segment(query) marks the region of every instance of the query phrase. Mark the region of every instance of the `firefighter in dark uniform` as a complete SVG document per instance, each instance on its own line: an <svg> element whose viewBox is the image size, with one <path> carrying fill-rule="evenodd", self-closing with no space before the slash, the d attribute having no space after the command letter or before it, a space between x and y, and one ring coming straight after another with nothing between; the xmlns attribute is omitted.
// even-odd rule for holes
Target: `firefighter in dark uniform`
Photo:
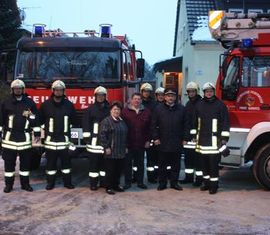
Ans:
<svg viewBox="0 0 270 235"><path fill-rule="evenodd" d="M152 133L155 145L159 147L159 152L158 150L159 158L159 183L158 190L163 190L167 188L167 183L168 177L170 182L170 187L176 190L182 190L182 187L178 183L179 174L180 170L180 161L183 141L187 139L188 128L187 121L186 117L184 113L184 107L176 102L177 96L177 92L173 89L165 89L165 100L164 104L159 104L154 111L151 126ZM171 167L171 171L169 177L167 174L167 167L169 164Z"/></svg>
<svg viewBox="0 0 270 235"><path fill-rule="evenodd" d="M229 120L229 116L227 108L222 101L219 100L215 95L215 87L212 83L208 82L203 85L204 96L199 105L196 106L195 130L194 128L190 132L196 136L196 151L202 155L203 179L203 184L201 187L201 191L209 190L209 194L215 194L218 189L219 173L219 169L220 153L226 150L226 144L229 138L230 133L229 132L230 125Z"/></svg>
<svg viewBox="0 0 270 235"><path fill-rule="evenodd" d="M202 182L203 172L202 173L201 160L202 162L200 153L199 153L195 151L195 146L196 144L191 137L188 141L184 143L185 163L185 179L180 183L193 183L194 186L200 186ZM186 87L186 89L189 100L186 104L185 108L185 112L186 114L189 118L188 119L190 122L190 130L192 127L192 120L194 120L196 107L200 102L202 98L199 94L199 87L197 83L193 82L189 82ZM194 180L195 177L195 182Z"/></svg>
<svg viewBox="0 0 270 235"><path fill-rule="evenodd" d="M155 96L157 104L162 104L164 101L164 92L165 88L161 87L158 87L155 91Z"/></svg>
<svg viewBox="0 0 270 235"><path fill-rule="evenodd" d="M32 192L33 188L30 186L29 181L31 157L32 139L32 132L34 130L35 142L39 142L40 130L37 114L37 109L35 104L32 99L28 98L24 93L25 85L23 81L16 79L11 84L11 97L7 98L2 104L0 110L0 136L2 136L2 130L3 132L2 147L3 149L2 156L4 160L5 176L5 185L4 192L8 193L12 191L14 182L15 170L17 155L20 157L20 175L21 189Z"/></svg>
<svg viewBox="0 0 270 235"><path fill-rule="evenodd" d="M147 176L149 184L150 183L155 183L157 182L155 174L155 162L157 158L158 158L157 153L154 147L149 145L150 146L146 146L147 168L146 167L147 172ZM148 83L141 84L140 91L142 95L142 102L143 106L151 111L152 114L157 104L155 100L153 99L151 95L153 91L153 89L152 85Z"/></svg>
<svg viewBox="0 0 270 235"><path fill-rule="evenodd" d="M154 141L152 140L151 139L150 146L152 153L153 151L153 156L152 161L154 165L154 168L151 169L154 169L153 176L153 183L156 183L158 180L158 147L154 145ZM156 106L157 106L164 103L164 92L165 88L161 87L159 87L155 90L155 94ZM169 174L171 167L172 166L168 166L167 169L167 174ZM152 174L149 171L150 175ZM150 178L151 180L151 177Z"/></svg>
<svg viewBox="0 0 270 235"><path fill-rule="evenodd" d="M107 91L104 87L100 86L94 90L95 99L95 103L92 105L90 105L84 114L82 126L83 128L83 136L86 143L86 148L89 155L89 169L90 189L94 191L98 189L98 183L99 181L99 186L104 187L104 182L106 173L104 167L104 162L103 155L104 151L102 146L100 146L99 141L98 135L99 131L99 126L101 121L110 114L110 105L106 99Z"/></svg>
<svg viewBox="0 0 270 235"><path fill-rule="evenodd" d="M73 104L66 98L65 93L65 83L59 80L55 80L52 85L52 94L50 98L42 103L40 109L40 122L44 125L45 135L44 145L46 153L47 161L46 169L47 179L47 183L46 190L50 190L54 189L57 170L57 159L60 158L61 162L61 170L63 177L64 187L69 189L73 189L74 187L71 181L71 161L70 157L69 150L74 150L75 146L70 142L70 129L72 125L75 125L75 110Z"/></svg>

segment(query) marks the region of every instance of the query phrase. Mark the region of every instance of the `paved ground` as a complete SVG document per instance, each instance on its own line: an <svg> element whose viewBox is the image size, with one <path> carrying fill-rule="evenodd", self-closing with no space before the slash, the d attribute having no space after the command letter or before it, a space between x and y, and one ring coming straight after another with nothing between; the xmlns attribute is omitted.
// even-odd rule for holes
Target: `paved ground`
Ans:
<svg viewBox="0 0 270 235"><path fill-rule="evenodd" d="M57 187L52 191L48 192L44 189L45 185L45 177L42 169L33 173L32 184L35 190L33 193L21 191L18 182L18 176L16 176L15 190L9 194L2 193L3 184L3 160L0 164L0 235L7 234L51 234L96 234L141 234L161 235L170 234L270 234L270 192L260 189L253 178L249 168L230 170L221 170L222 179L220 191L215 195L210 195L206 192L202 192L191 186L184 186L184 191L178 192L171 189L160 192L156 191L156 185L150 185L149 190L139 190L135 186L129 191L112 196L105 193L103 188L94 193L88 189L87 162L86 158L74 161L74 181L77 187L73 191L61 187L61 180L59 176Z"/></svg>

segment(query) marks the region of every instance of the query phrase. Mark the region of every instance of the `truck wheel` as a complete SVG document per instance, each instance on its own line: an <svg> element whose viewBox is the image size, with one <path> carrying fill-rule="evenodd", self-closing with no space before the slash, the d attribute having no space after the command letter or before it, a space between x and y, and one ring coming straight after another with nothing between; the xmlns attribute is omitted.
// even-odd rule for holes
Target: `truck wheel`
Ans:
<svg viewBox="0 0 270 235"><path fill-rule="evenodd" d="M264 146L257 152L255 157L253 161L253 173L258 183L266 189L270 190L270 144L268 144Z"/></svg>

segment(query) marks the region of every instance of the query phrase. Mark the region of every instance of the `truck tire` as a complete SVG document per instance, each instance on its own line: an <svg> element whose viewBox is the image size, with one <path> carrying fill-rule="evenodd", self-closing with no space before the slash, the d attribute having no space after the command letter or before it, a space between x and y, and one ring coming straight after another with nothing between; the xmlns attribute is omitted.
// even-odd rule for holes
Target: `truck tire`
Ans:
<svg viewBox="0 0 270 235"><path fill-rule="evenodd" d="M270 144L267 144L257 151L256 155L253 161L253 173L258 183L263 187L268 190L270 190Z"/></svg>

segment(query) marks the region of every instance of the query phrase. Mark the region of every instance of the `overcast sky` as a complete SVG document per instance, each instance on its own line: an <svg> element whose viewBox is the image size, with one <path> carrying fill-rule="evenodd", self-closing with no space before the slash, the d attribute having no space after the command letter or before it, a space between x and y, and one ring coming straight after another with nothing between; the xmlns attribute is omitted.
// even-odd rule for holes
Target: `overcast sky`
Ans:
<svg viewBox="0 0 270 235"><path fill-rule="evenodd" d="M151 65L162 60L171 58L173 54L173 47L175 27L176 12L177 0L136 0L134 1L128 0L42 0L17 0L19 8L24 9L26 14L26 18L23 26L30 30L33 23L42 23L46 24L48 29L53 29L60 28L64 31L83 31L86 29L94 29L99 31L99 24L104 23L108 23L113 24L112 33L116 35L122 35L126 34L136 46L136 48L142 51L147 62Z"/></svg>

